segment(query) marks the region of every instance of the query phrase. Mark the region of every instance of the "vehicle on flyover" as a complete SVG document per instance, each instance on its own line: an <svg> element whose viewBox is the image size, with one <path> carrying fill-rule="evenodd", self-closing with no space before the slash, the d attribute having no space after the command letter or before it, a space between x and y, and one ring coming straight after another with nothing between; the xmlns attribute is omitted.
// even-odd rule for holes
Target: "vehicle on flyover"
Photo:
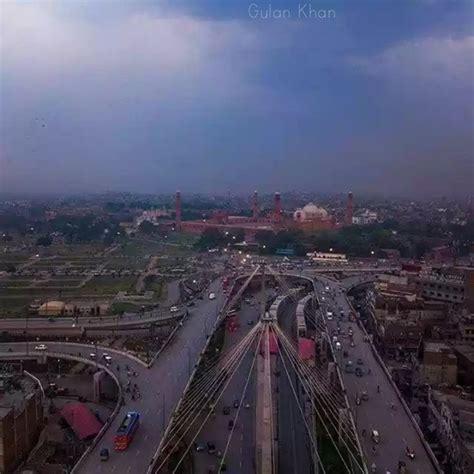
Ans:
<svg viewBox="0 0 474 474"><path fill-rule="evenodd" d="M126 415L119 427L116 433L114 441L115 449L117 451L122 451L127 449L130 444L139 425L139 420L140 416L138 412L130 411Z"/></svg>

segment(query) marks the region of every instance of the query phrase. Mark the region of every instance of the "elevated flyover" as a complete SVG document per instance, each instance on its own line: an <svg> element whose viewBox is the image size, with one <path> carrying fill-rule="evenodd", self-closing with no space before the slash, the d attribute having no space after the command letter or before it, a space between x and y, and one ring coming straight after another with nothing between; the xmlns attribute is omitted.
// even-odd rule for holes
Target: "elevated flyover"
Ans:
<svg viewBox="0 0 474 474"><path fill-rule="evenodd" d="M97 318L57 318L53 320L46 318L5 319L0 321L0 332L15 335L29 336L30 335L47 337L51 336L55 337L59 336L80 337L88 334L107 333L114 331L130 331L149 328L152 326L163 326L180 320L187 310L182 308L172 314L170 311L155 311L142 314L138 313L131 315Z"/></svg>

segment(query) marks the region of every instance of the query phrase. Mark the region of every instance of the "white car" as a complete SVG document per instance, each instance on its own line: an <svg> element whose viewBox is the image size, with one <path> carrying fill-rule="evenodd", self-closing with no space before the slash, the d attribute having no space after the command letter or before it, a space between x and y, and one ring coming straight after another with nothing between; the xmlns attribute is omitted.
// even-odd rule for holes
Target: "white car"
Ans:
<svg viewBox="0 0 474 474"><path fill-rule="evenodd" d="M336 350L341 350L342 348L342 346L340 342L336 342L335 344Z"/></svg>
<svg viewBox="0 0 474 474"><path fill-rule="evenodd" d="M209 295L209 299L212 300L216 298L216 297L215 293L212 293L212 291Z"/></svg>
<svg viewBox="0 0 474 474"><path fill-rule="evenodd" d="M36 346L35 345L34 349L39 351L43 351L47 350L47 346L44 344L40 344Z"/></svg>
<svg viewBox="0 0 474 474"><path fill-rule="evenodd" d="M180 309L176 306L172 306L170 309L170 312L173 313L180 311L178 310Z"/></svg>

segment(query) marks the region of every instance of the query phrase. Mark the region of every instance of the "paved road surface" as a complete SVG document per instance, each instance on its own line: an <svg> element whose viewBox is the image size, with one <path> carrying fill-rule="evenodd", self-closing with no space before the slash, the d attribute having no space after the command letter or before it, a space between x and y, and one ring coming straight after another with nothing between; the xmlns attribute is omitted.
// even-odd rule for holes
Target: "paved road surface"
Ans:
<svg viewBox="0 0 474 474"><path fill-rule="evenodd" d="M227 471L242 474L255 474L255 468L255 375L254 369L248 386L244 403L250 403L250 409L242 407L233 434L226 457ZM229 434L228 423L230 419L235 420L236 409L232 406L235 399L240 399L254 355L254 351L249 351L244 358L239 368L230 382L216 407L216 417L210 417L196 441L204 444L210 441L214 441L218 450L224 451ZM247 320L252 320L254 325L259 320L259 307L242 302L238 317L240 325L236 332L226 331L223 352L230 350L246 335L253 326L247 324ZM216 473L220 462L215 455L210 455L205 452L195 452L195 474L208 474L209 467L213 465L216 467ZM223 411L224 406L230 407L230 415L224 415ZM257 301L257 296L252 300Z"/></svg>
<svg viewBox="0 0 474 474"><path fill-rule="evenodd" d="M133 401L128 396L124 406L110 428L103 437L92 452L75 472L87 474L95 473L140 474L145 473L162 437L163 427L168 424L169 418L185 387L194 363L205 344L206 336L210 331L224 300L221 288L221 278L211 284L206 294L211 291L216 292L216 299L210 300L205 296L203 300L197 300L195 307L191 308L191 314L182 327L177 332L172 342L159 357L150 370L137 363L134 363L124 356L109 352L113 358L112 369L118 376L115 364L119 363L121 367L120 374L122 382L127 383L123 368L126 363L138 372L138 376L131 381L137 384L142 395L141 399ZM122 419L129 410L138 410L141 414L141 425L129 449L119 454L113 450L113 438ZM48 350L76 354L80 352L84 354L84 348L64 343L48 343ZM105 447L110 448L111 457L108 462L99 462L99 451ZM2 344L0 348L7 351L8 344ZM24 342L19 345L24 348Z"/></svg>
<svg viewBox="0 0 474 474"><path fill-rule="evenodd" d="M351 407L355 415L357 427L368 461L369 468L375 462L379 472L397 473L399 459L406 462L410 474L428 474L436 472L425 450L409 417L403 408L394 390L385 374L375 358L368 342L363 341L363 331L354 323L348 322L349 308L345 293L340 292L340 285L336 282L320 278L317 282L317 287L323 311L329 308L333 310L334 316L333 321L327 321L328 328L331 332L337 328L337 319L341 308L345 314L343 321L339 323L343 331L347 334L349 326L353 329L355 346L351 349L348 338L339 338L344 350L348 351L347 359L343 358L342 351L338 351L338 361ZM353 373L345 373L344 368L347 360L352 360L356 368L359 357L363 361L364 377L358 377ZM379 431L381 440L379 445L375 445L369 437L372 429ZM363 390L367 392L369 397L369 401L362 401L360 406L356 406L356 398ZM413 461L407 458L405 451L407 445L417 454ZM321 301L322 294L327 284L334 297L328 294L324 295L324 301ZM363 428L367 431L367 436L362 436ZM380 388L380 393L376 393L378 384ZM371 449L376 446L376 455ZM393 402L395 409L390 409ZM370 368L371 374L366 374Z"/></svg>
<svg viewBox="0 0 474 474"><path fill-rule="evenodd" d="M310 441L307 432L301 413L297 405L291 386L280 358L278 358L278 368L280 375L277 380L279 390L278 395L278 468L280 473L304 474L310 474L312 465L309 447ZM289 338L295 343L293 331L296 308L296 302L292 301L284 311L279 319L282 328ZM296 374L291 368L291 364L286 356L282 353L285 358L285 364L292 378L292 383L298 394L300 392Z"/></svg>

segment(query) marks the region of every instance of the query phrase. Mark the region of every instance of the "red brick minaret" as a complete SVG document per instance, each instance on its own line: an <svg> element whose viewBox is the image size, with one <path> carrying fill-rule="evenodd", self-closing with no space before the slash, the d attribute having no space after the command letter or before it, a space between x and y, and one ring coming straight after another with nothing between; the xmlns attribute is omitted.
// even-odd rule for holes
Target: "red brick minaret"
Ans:
<svg viewBox="0 0 474 474"><path fill-rule="evenodd" d="M256 191L255 190L253 195L252 210L252 217L254 221L257 221L258 217L259 210L258 207L258 192Z"/></svg>
<svg viewBox="0 0 474 474"><path fill-rule="evenodd" d="M349 192L347 196L347 204L345 220L345 224L349 226L352 225L353 219L353 196L352 192Z"/></svg>
<svg viewBox="0 0 474 474"><path fill-rule="evenodd" d="M176 230L179 231L181 230L181 195L180 191L176 191L176 208L175 213L176 211L176 217L175 222Z"/></svg>
<svg viewBox="0 0 474 474"><path fill-rule="evenodd" d="M274 222L278 225L281 221L282 206L281 205L281 197L279 192L276 192L274 198Z"/></svg>

